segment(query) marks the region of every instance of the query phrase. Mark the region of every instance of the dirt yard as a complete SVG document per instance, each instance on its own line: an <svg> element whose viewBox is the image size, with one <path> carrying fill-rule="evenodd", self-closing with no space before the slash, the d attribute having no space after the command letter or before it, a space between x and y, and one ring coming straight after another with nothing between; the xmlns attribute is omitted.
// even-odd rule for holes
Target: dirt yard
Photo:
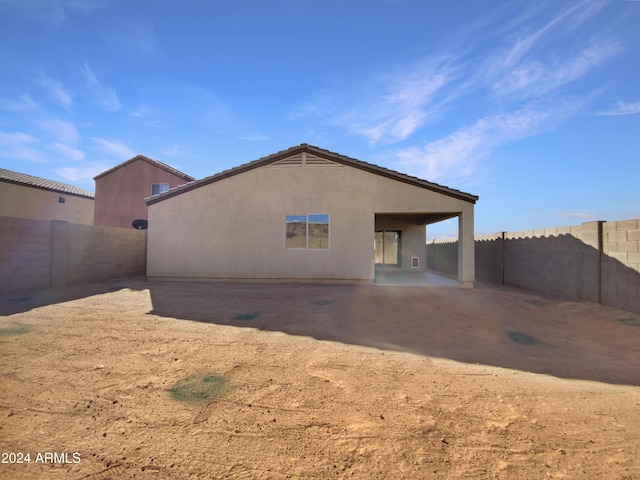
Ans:
<svg viewBox="0 0 640 480"><path fill-rule="evenodd" d="M517 290L489 288L278 285L150 283L138 278L0 299L0 443L2 447L1 479L188 479L329 479L333 478L382 479L639 479L640 467L640 316L592 304L555 301Z"/></svg>

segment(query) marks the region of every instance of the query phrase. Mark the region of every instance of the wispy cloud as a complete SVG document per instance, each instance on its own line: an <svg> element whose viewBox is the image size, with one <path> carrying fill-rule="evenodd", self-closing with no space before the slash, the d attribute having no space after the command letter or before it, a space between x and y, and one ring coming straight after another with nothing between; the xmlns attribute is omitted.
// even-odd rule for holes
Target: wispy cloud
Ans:
<svg viewBox="0 0 640 480"><path fill-rule="evenodd" d="M0 9L36 20L55 27L62 25L67 19L68 13L73 12L87 13L102 8L109 3L104 0L0 0Z"/></svg>
<svg viewBox="0 0 640 480"><path fill-rule="evenodd" d="M28 133L22 132L0 132L0 157L24 160L36 163L44 163L47 161L46 156L40 150L39 140Z"/></svg>
<svg viewBox="0 0 640 480"><path fill-rule="evenodd" d="M601 40L593 41L590 45L571 57L545 61L535 58L523 62L507 72L505 77L497 79L493 86L494 93L501 96L517 94L526 98L539 97L577 80L583 77L593 69L602 65L605 61L619 53L622 49L621 45L612 40Z"/></svg>
<svg viewBox="0 0 640 480"><path fill-rule="evenodd" d="M405 139L423 125L428 114L428 107L435 93L447 83L447 78L445 74L428 71L412 73L409 77L400 79L388 85L386 93L370 108L352 110L342 117L341 121L350 128L352 132L366 137L373 143L391 143Z"/></svg>
<svg viewBox="0 0 640 480"><path fill-rule="evenodd" d="M23 95L17 100L0 99L0 109L13 112L23 112L37 110L40 106L28 95Z"/></svg>
<svg viewBox="0 0 640 480"><path fill-rule="evenodd" d="M60 177L68 181L75 182L88 181L92 181L95 176L111 167L109 164L103 163L89 163L78 166L68 166L57 169L56 172Z"/></svg>
<svg viewBox="0 0 640 480"><path fill-rule="evenodd" d="M140 104L138 107L130 111L130 115L133 117L138 118L142 118L147 117L155 113L154 109L151 108L145 104Z"/></svg>
<svg viewBox="0 0 640 480"><path fill-rule="evenodd" d="M61 143L55 142L49 145L49 147L52 150L65 157L75 161L79 161L84 160L85 154L83 151L68 145Z"/></svg>
<svg viewBox="0 0 640 480"><path fill-rule="evenodd" d="M640 101L636 102L618 102L610 109L606 111L602 111L598 112L599 115L614 116L640 114Z"/></svg>
<svg viewBox="0 0 640 480"><path fill-rule="evenodd" d="M471 125L462 127L453 133L441 139L429 142L422 146L397 150L398 165L404 170L431 181L440 181L452 179L459 183L477 174L479 162L497 149L510 143L553 129L572 115L582 106L580 102L568 102L561 105L546 106L528 105L514 112L493 115L481 118Z"/></svg>
<svg viewBox="0 0 640 480"><path fill-rule="evenodd" d="M126 54L136 53L137 54L148 55L156 53L158 37L152 24L148 22L142 22L126 21L116 26L110 25L109 29L103 34L104 41L111 47L121 53Z"/></svg>
<svg viewBox="0 0 640 480"><path fill-rule="evenodd" d="M532 56L537 54L541 48L559 40L566 39L567 35L581 26L591 19L604 7L605 3L591 0L584 0L577 3L560 3L560 12L549 8L550 3L542 2L533 4L524 15L520 17L520 21L513 23L510 29L502 30L501 33L506 47L498 49L489 58L488 68L492 76L516 68L519 64Z"/></svg>
<svg viewBox="0 0 640 480"><path fill-rule="evenodd" d="M576 218L589 219L596 218L598 217L594 214L585 213L581 212L568 213L564 212L561 212L557 214L562 217L569 217Z"/></svg>
<svg viewBox="0 0 640 480"><path fill-rule="evenodd" d="M480 158L501 144L500 135L481 135L490 119L521 118L522 112L530 110L530 105L541 102L565 104L563 86L576 83L622 51L620 43L591 29L586 37L585 29L589 22L593 23L607 2L584 0L579 2L565 3L542 2L529 6L525 12L505 17L506 8L489 14L483 29L473 28L465 35L456 34L430 56L417 63L398 68L391 74L372 75L349 93L320 95L297 110L290 118L297 121L310 116L320 117L329 125L343 129L349 134L366 138L371 144L388 145L412 139L428 125L434 125L445 119L454 127L453 132L430 144L435 151L463 153L465 158ZM455 126L454 111L463 119L475 114L478 119L472 126ZM424 146L404 151L423 152L419 156L431 162L432 155L425 155ZM470 93L476 93L474 105L464 103ZM502 114L485 113L496 109L496 100ZM461 145L452 145L454 141L465 140ZM435 172L435 167L425 167L427 171Z"/></svg>
<svg viewBox="0 0 640 480"><path fill-rule="evenodd" d="M164 155L171 156L180 156L184 155L184 153L182 149L176 144L174 144L171 148L162 152Z"/></svg>
<svg viewBox="0 0 640 480"><path fill-rule="evenodd" d="M51 117L47 117L38 122L42 135L49 143L46 145L49 150L55 152L56 156L62 156L74 161L79 161L85 158L84 152L77 147L81 137L75 125L71 122Z"/></svg>
<svg viewBox="0 0 640 480"><path fill-rule="evenodd" d="M40 72L37 80L40 85L47 89L60 106L68 110L72 104L72 94L59 82L50 77L43 72Z"/></svg>
<svg viewBox="0 0 640 480"><path fill-rule="evenodd" d="M91 141L100 147L103 152L109 155L127 159L135 155L133 151L123 143L119 141L115 140L109 140L97 137L92 137Z"/></svg>
<svg viewBox="0 0 640 480"><path fill-rule="evenodd" d="M139 106L129 112L129 115L136 120L136 122L142 126L146 127L159 129L166 127L165 122L162 118L160 112L153 108L152 108L145 104L140 104Z"/></svg>
<svg viewBox="0 0 640 480"><path fill-rule="evenodd" d="M104 110L109 111L116 111L121 110L122 106L114 89L100 82L86 62L83 67L82 72L85 78L87 87L93 100Z"/></svg>
<svg viewBox="0 0 640 480"><path fill-rule="evenodd" d="M46 118L38 122L42 131L46 132L57 142L72 145L76 145L79 140L80 136L74 124L68 121L62 120L55 118Z"/></svg>
<svg viewBox="0 0 640 480"><path fill-rule="evenodd" d="M430 120L449 95L446 89L455 75L455 70L448 59L444 56L427 59L402 71L380 75L374 75L364 81L356 90L348 93L324 95L302 106L289 118L295 120L309 116L320 116L328 123L347 130L351 134L365 137L371 144L390 144L406 139Z"/></svg>
<svg viewBox="0 0 640 480"><path fill-rule="evenodd" d="M399 168L432 181L453 181L458 184L478 177L481 162L502 146L552 130L579 112L594 94L589 90L567 97L565 85L575 84L621 52L623 48L615 39L596 34L589 30L590 39L584 40L583 26L594 20L605 4L585 0L557 8L551 3L536 4L492 39L490 33L467 40L493 46L481 54L472 43L461 50L461 54L449 60L445 68L430 68L414 71L408 70L386 86L386 91L378 102L370 95L367 102L375 107L363 108L360 104L333 118L339 118L350 133L364 136L374 143L391 143L412 138L443 107L460 111L462 119L477 114L477 120L455 127L451 133L417 146L403 148L395 152ZM640 104L620 103L610 114L631 114L640 110ZM485 91L487 103L476 100L475 105L463 105L466 95L472 92L479 94ZM438 66L435 56L424 65ZM455 119L449 119L450 124L455 125ZM564 42L563 49L556 47Z"/></svg>
<svg viewBox="0 0 640 480"><path fill-rule="evenodd" d="M44 162L48 160L53 152L57 160L61 156L75 161L84 159L84 153L77 148L81 137L75 125L70 121L58 118L50 114L28 96L24 94L19 101L0 101L0 108L12 112L15 117L23 117L29 126L27 131L0 134L0 147L3 151L0 155L8 158L21 159L37 162Z"/></svg>
<svg viewBox="0 0 640 480"><path fill-rule="evenodd" d="M256 142L267 141L271 139L272 138L268 135L264 134L251 134L238 137L241 140L245 141Z"/></svg>

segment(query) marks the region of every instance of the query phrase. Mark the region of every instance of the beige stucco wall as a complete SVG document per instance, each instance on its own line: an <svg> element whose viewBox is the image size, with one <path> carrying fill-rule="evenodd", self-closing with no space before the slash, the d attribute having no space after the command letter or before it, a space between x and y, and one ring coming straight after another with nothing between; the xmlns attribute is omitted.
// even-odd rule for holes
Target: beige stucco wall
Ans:
<svg viewBox="0 0 640 480"><path fill-rule="evenodd" d="M374 259L373 242L375 213L468 212L474 210L471 203L354 168L337 166L264 166L210 184L149 206L149 224L147 273L150 278L163 277L242 279L311 279L372 281L374 277ZM285 214L330 214L330 248L326 250L294 250L285 248ZM421 245L424 250L424 228Z"/></svg>
<svg viewBox="0 0 640 480"><path fill-rule="evenodd" d="M64 193L51 191L7 182L0 181L0 216L41 220L60 220L82 224L93 224L94 212L94 200ZM59 197L65 198L65 203L59 203Z"/></svg>

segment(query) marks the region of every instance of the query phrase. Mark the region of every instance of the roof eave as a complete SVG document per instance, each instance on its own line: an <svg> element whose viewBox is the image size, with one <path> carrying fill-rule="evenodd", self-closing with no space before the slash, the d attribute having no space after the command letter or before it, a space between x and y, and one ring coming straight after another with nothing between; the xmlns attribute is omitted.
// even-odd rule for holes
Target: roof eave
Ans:
<svg viewBox="0 0 640 480"><path fill-rule="evenodd" d="M95 199L95 196L90 194L91 193L86 194L71 192L59 189L37 185L32 184L9 179L2 178L0 181L17 185L25 187L38 189L52 192L63 195L66 195L93 200Z"/></svg>

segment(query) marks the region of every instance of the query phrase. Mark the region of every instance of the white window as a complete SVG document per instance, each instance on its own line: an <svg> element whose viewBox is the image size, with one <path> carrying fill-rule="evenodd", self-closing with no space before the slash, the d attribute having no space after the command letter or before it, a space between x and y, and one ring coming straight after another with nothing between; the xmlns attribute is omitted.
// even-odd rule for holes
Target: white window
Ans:
<svg viewBox="0 0 640 480"><path fill-rule="evenodd" d="M165 192L169 190L169 184L167 183L156 183L152 184L152 195L156 195Z"/></svg>
<svg viewBox="0 0 640 480"><path fill-rule="evenodd" d="M309 214L307 215L286 215L285 221L286 227L286 240L285 244L286 248L297 249L329 249L329 214Z"/></svg>

